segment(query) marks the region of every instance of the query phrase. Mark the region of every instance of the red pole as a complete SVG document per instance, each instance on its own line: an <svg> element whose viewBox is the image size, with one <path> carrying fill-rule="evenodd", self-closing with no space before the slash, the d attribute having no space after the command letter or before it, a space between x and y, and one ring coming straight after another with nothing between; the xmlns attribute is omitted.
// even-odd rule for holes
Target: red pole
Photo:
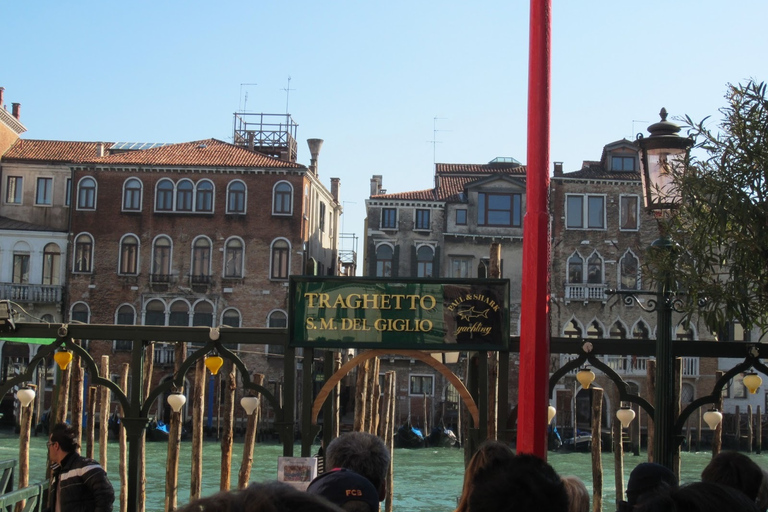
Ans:
<svg viewBox="0 0 768 512"><path fill-rule="evenodd" d="M547 412L549 392L549 286L550 246L548 201L549 183L550 79L551 15L551 0L530 0L529 86L528 95L528 136L526 210L524 225L522 290L519 395L517 429L517 452L532 454L547 459Z"/></svg>

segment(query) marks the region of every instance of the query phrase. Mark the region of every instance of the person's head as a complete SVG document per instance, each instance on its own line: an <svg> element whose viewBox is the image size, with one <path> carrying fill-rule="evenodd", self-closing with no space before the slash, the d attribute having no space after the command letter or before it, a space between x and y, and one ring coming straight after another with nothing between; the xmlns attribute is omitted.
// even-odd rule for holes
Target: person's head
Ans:
<svg viewBox="0 0 768 512"><path fill-rule="evenodd" d="M589 512L590 508L590 497L587 489L585 485L578 477L572 476L564 476L562 478L568 498L568 512Z"/></svg>
<svg viewBox="0 0 768 512"><path fill-rule="evenodd" d="M560 477L550 465L533 455L523 454L507 459L499 460L479 470L473 480L469 498L469 512L482 512L486 511L503 512L568 512L568 497L563 483Z"/></svg>
<svg viewBox="0 0 768 512"><path fill-rule="evenodd" d="M514 453L508 445L497 441L485 441L479 446L477 450L472 456L465 470L462 494L457 507L456 512L466 512L468 509L468 504L469 496L473 488L473 481L478 471L484 468L498 463L503 460L514 458Z"/></svg>
<svg viewBox="0 0 768 512"><path fill-rule="evenodd" d="M286 484L278 482L254 483L242 490L224 491L211 496L195 500L175 510L175 512L343 512L343 510L320 496L298 490Z"/></svg>
<svg viewBox="0 0 768 512"><path fill-rule="evenodd" d="M677 489L671 488L664 492L660 492L648 497L633 510L637 512L727 512L735 511L744 512L755 512L759 510L754 502L741 492L729 487L720 484L709 482L695 482L681 487Z"/></svg>
<svg viewBox="0 0 768 512"><path fill-rule="evenodd" d="M701 477L702 481L722 484L740 491L747 495L751 500L756 501L763 478L763 472L759 466L747 456L738 452L724 451L713 457L711 461L702 472Z"/></svg>
<svg viewBox="0 0 768 512"><path fill-rule="evenodd" d="M349 469L340 468L328 471L314 479L307 488L307 492L321 496L349 512L377 512L379 508L379 501L378 491L368 479Z"/></svg>
<svg viewBox="0 0 768 512"><path fill-rule="evenodd" d="M74 427L65 423L58 423L51 429L48 444L49 457L52 462L59 463L69 454L78 450L79 446L76 439L77 433Z"/></svg>
<svg viewBox="0 0 768 512"><path fill-rule="evenodd" d="M674 488L677 488L678 484L677 478L673 472L664 466L656 463L641 463L632 470L629 478L626 492L627 500L630 506L634 506L641 502L644 496Z"/></svg>
<svg viewBox="0 0 768 512"><path fill-rule="evenodd" d="M379 499L383 500L386 494L388 473L390 464L390 454L384 442L378 437L372 434L361 432L350 432L337 437L329 443L325 455L325 466L328 470L338 468L346 468L354 471L368 479L378 491Z"/></svg>

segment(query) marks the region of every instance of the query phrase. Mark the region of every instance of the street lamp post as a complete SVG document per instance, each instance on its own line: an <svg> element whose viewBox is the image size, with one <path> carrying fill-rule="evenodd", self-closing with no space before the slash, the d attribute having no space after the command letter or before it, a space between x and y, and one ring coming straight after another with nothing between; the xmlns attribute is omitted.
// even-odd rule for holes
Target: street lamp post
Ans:
<svg viewBox="0 0 768 512"><path fill-rule="evenodd" d="M636 142L640 150L641 175L645 208L659 218L678 206L681 196L673 174L684 171L690 149L693 143L692 139L679 136L680 127L667 120L667 112L663 107L660 113L661 121L648 126L649 137L638 134ZM668 270L663 270L659 277L656 301L657 323L656 346L656 375L654 409L654 439L653 454L655 462L672 469L675 450L679 441L675 438L674 380L673 328L672 317L674 299L673 281ZM658 250L671 252L675 250L673 243L661 224L662 236L651 245Z"/></svg>

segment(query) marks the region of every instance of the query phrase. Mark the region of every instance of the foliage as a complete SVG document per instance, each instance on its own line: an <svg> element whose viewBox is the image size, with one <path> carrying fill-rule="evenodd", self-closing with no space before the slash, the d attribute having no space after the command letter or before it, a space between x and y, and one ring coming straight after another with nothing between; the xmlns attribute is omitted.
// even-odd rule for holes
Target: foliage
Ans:
<svg viewBox="0 0 768 512"><path fill-rule="evenodd" d="M686 307L690 315L699 315L713 332L719 332L728 322L737 321L746 329L756 326L764 328L768 325L768 102L765 84L751 80L745 85L728 85L727 106L719 110L723 117L716 132L705 126L706 119L696 124L686 116L687 127L695 142L686 173L676 173L675 182L683 196L677 213L664 220L664 228L679 246L674 263L658 254L655 258L656 278L660 271L669 271L672 279L687 295Z"/></svg>

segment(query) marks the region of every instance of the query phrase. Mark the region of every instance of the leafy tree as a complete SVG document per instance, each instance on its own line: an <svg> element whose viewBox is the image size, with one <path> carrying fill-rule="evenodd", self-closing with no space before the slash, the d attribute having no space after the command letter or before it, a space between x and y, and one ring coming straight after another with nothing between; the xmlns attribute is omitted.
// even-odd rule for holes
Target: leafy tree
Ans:
<svg viewBox="0 0 768 512"><path fill-rule="evenodd" d="M768 324L768 100L766 96L766 84L751 80L745 85L728 85L727 105L719 110L723 117L715 131L705 126L706 119L696 124L687 116L685 122L695 142L686 172L676 174L674 179L683 196L677 213L663 220L664 226L678 247L673 258L660 254L650 257L656 278L665 270L685 293L687 313L701 317L713 332L720 332L727 322L738 321L746 330L757 325L765 331Z"/></svg>

